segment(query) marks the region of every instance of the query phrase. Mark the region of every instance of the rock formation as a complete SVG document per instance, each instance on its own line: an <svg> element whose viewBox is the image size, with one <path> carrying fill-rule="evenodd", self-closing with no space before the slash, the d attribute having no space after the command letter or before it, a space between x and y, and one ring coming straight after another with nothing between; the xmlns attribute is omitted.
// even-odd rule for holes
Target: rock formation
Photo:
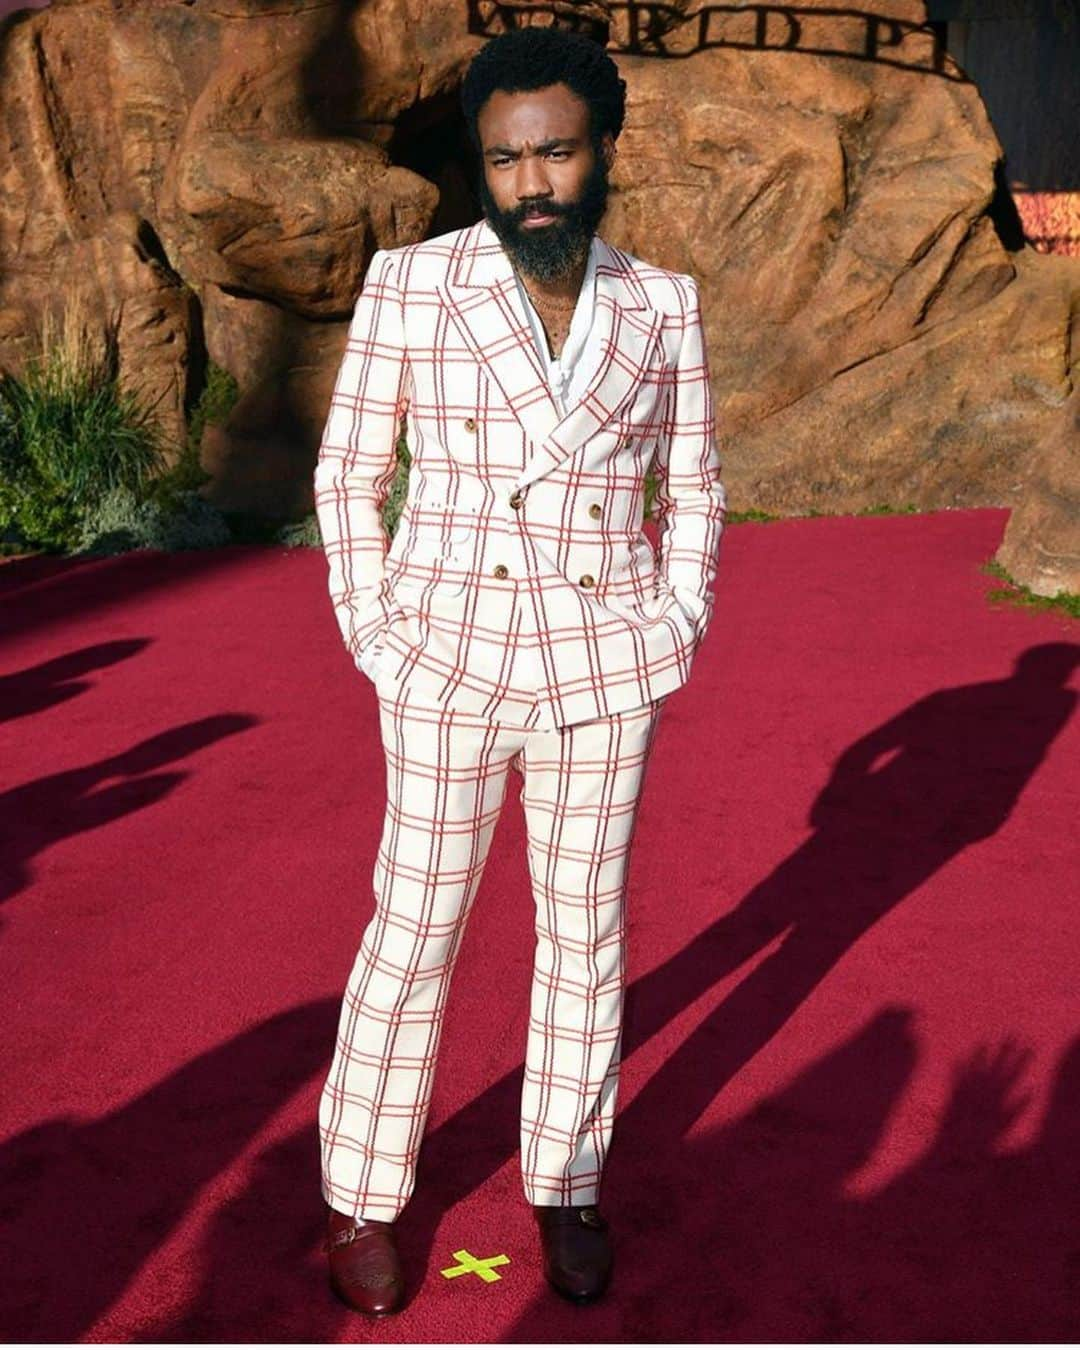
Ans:
<svg viewBox="0 0 1080 1350"><path fill-rule="evenodd" d="M1066 404L1064 417L1055 423L1048 438L1035 449L1024 495L1011 513L996 559L1014 579L1039 595L1052 597L1062 592L1080 595L1080 387L1075 387Z"/></svg>
<svg viewBox="0 0 1080 1350"><path fill-rule="evenodd" d="M310 472L353 301L372 252L465 225L478 216L456 93L469 59L487 37L514 23L555 21L587 29L607 44L628 84L628 111L602 234L614 244L665 266L695 273L701 284L726 481L733 510L848 511L880 504L929 508L1017 503L1036 467L1035 447L1070 434L1065 403L1077 376L1080 261L1044 257L1023 246L1000 171L1001 149L975 88L936 43L921 0L865 0L855 11L806 0L795 8L626 5L622 0L466 0L55 0L47 11L22 11L0 26L0 363L15 367L32 347L39 311L70 285L85 285L123 314L122 349L179 432L209 356L238 378L242 396L228 423L203 441L212 500L294 518L310 508Z"/></svg>

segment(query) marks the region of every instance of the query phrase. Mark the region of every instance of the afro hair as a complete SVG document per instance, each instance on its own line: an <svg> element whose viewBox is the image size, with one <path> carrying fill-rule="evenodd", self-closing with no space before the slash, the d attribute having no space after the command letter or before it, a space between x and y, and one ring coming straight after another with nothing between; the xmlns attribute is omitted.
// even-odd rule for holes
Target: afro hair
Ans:
<svg viewBox="0 0 1080 1350"><path fill-rule="evenodd" d="M489 40L474 56L461 87L461 104L470 138L477 151L481 150L477 120L483 106L494 91L514 92L535 90L563 82L589 106L591 138L596 144L607 131L616 139L622 128L625 112L626 85L610 55L596 41L581 34L560 28L532 26L508 31Z"/></svg>

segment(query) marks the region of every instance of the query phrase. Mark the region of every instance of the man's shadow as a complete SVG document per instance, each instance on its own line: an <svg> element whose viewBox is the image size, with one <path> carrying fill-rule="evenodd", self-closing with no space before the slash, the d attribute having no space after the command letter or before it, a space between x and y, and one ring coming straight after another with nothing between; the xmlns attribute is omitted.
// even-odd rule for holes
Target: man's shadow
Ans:
<svg viewBox="0 0 1080 1350"><path fill-rule="evenodd" d="M857 939L956 856L999 830L1074 709L1078 694L1065 686L1080 657L1080 645L1050 642L1022 652L1010 677L938 691L918 701L850 746L839 759L808 817L814 833L741 901L680 952L633 985L628 995L629 1050L639 1046L715 983L782 935L783 941L683 1043L623 1115L621 1132L647 1131L658 1147L689 1129L728 1080L776 1033Z"/></svg>
<svg viewBox="0 0 1080 1350"><path fill-rule="evenodd" d="M1080 648L1059 642L1024 652L1011 677L931 694L857 742L841 758L810 812L814 834L736 907L628 990L624 1059L752 955L783 939L681 1046L619 1116L604 1183L632 1226L649 1204L671 1217L649 1176L660 1165L675 1167L684 1194L695 1186L711 1194L718 1156L713 1147L687 1150L683 1138L729 1078L767 1042L858 937L954 856L999 828L1069 717L1076 695L1065 687ZM2 1156L9 1221L19 1216L21 1293L12 1309L16 1327L67 1340L84 1333L189 1209L199 1188L237 1156L245 1139L316 1070L315 1047L333 1036L335 1001L282 1015L299 1045L263 1035L257 1057L242 1037L175 1075L128 1107L95 1121L47 1121L10 1142ZM200 1336L264 1323L256 1309L275 1310L274 1325L287 1315L291 1267L309 1297L312 1278L325 1299L325 1259L319 1254L323 1215L316 1187L295 1184L305 1167L317 1178L318 1142L312 1125L263 1154L258 1182L240 1207L213 1226L207 1269L244 1273L242 1281L217 1285L212 1309L196 1302L164 1338L198 1327ZM429 1271L434 1230L446 1211L478 1188L516 1154L522 1070L520 1065L433 1131L421 1152L416 1189L400 1228L413 1292ZM910 1073L913 1050L900 1015L888 1014L857 1053L860 1083L833 1064L815 1101L836 1102L846 1083L870 1121L880 1118ZM93 1215L100 1258L83 1264L76 1284L42 1285L52 1256L53 1232L41 1215ZM305 1311L306 1324L332 1330L341 1317L329 1304ZM777 1232L788 1231L803 1207L782 1203L776 1217ZM864 1157L866 1142L837 1137L828 1148ZM762 1160L758 1182L767 1193L780 1150ZM182 1144L194 1121L200 1125L198 1150ZM802 1159L811 1189L815 1183L816 1155ZM261 1071L237 1079L237 1062L250 1072L253 1058ZM685 1223L700 1224L684 1203Z"/></svg>
<svg viewBox="0 0 1080 1350"><path fill-rule="evenodd" d="M809 1058L794 1076L727 1121L684 1142L677 1152L658 1155L649 1138L629 1140L636 1183L616 1200L616 1283L610 1295L593 1309L572 1308L546 1289L528 1224L517 1236L505 1287L492 1288L484 1334L504 1343L656 1342L1013 1341L1074 1339L1079 1326L1073 1205L1080 1173L1074 1142L1080 1118L1080 1038L1071 1041L1052 1073L1046 1108L1032 1141L1010 1150L1003 1139L1029 1101L1024 1082L1032 1051L1011 1039L980 1045L954 1064L945 1105L918 1155L878 1186L852 1191L852 1178L883 1149L890 1120L920 1066L915 1009L883 1005L835 1046ZM124 1332L151 1341L358 1339L367 1324L339 1306L326 1289L325 1257L291 1211L301 1203L294 1181L313 1167L310 1128L303 1127L269 1143L252 1162L247 1186L215 1209L196 1259L197 1289L179 1314L166 1309ZM410 1342L460 1294L429 1273L421 1289L416 1234L407 1222L400 1233L409 1287L408 1312L381 1332L388 1341ZM443 1234L440 1257L448 1262L453 1243Z"/></svg>
<svg viewBox="0 0 1080 1350"><path fill-rule="evenodd" d="M634 1192L641 1180L620 1173L619 1139L646 1140L653 1156L677 1144L736 1072L763 1048L859 937L958 854L999 830L1075 707L1076 693L1065 686L1080 656L1076 643L1047 643L1024 652L1007 678L942 690L923 698L853 744L843 753L809 813L814 833L738 904L667 961L634 982L627 990L623 1045L624 1060L721 980L782 936L782 941L687 1038L618 1117L606 1173L615 1195ZM423 1145L407 1221L410 1231L430 1236L441 1215L506 1163L516 1143L523 1066L518 1066L434 1131Z"/></svg>
<svg viewBox="0 0 1080 1350"><path fill-rule="evenodd" d="M1010 1148L1004 1138L1029 1101L1025 1076L1033 1051L1011 1038L979 1045L953 1064L943 1109L932 1122L920 1152L877 1186L852 1187L857 1172L888 1149L888 1125L919 1066L915 1010L884 1006L858 1028L745 1111L684 1141L677 1154L658 1154L652 1140L635 1139L634 1193L620 1195L626 1216L616 1226L618 1291L607 1310L567 1309L542 1287L513 1323L498 1330L503 1342L584 1339L674 1342L883 1343L1072 1341L1080 1330L1075 1217L1080 1170L1075 1143L1080 1117L1080 1039L1073 1039L1051 1072L1047 1103L1031 1140Z"/></svg>
<svg viewBox="0 0 1080 1350"><path fill-rule="evenodd" d="M685 1136L727 1081L764 1046L860 935L961 851L999 829L1071 714L1077 696L1065 686L1080 653L1075 644L1056 643L1028 649L1007 678L930 693L856 742L840 758L809 814L815 832L737 905L666 962L629 986L623 1058L666 1027L706 991L783 935L783 940L702 1023L619 1115L605 1174L605 1191L629 1212L617 1225L653 1233L639 1262L669 1288L694 1288L680 1264L693 1249L703 1290L716 1282L705 1255L715 1250L716 1185L733 1186L732 1167L745 1174L745 1148L760 1160L743 1190L749 1224L768 1195L777 1250L768 1275L795 1301L801 1277L814 1282L833 1258L828 1236L833 1219L859 1227L876 1210L840 1202L841 1181L870 1151L916 1065L908 1011L883 1010L849 1047L810 1068L792 1091L819 1117L824 1103L846 1103L846 1119L806 1157L801 1111L792 1113L784 1091L729 1131L686 1145ZM522 1064L425 1138L414 1191L401 1222L401 1243L410 1272L410 1302L432 1274L432 1238L443 1215L501 1169L517 1150ZM244 1285L243 1308L228 1296L228 1282L210 1274L235 1269L243 1254L231 1249L236 1220L222 1217L204 1254L207 1297L224 1316L215 1332L234 1324L270 1335L270 1322L252 1314L252 1284ZM316 1166L317 1144L294 1136L263 1156L265 1172ZM819 1250L813 1262L791 1261L791 1235L804 1221L811 1191ZM690 1298L678 1316L667 1299L652 1335L671 1340L672 1325L694 1340L698 1305ZM545 1295L518 1323L509 1339L533 1339L558 1310ZM166 1339L209 1336L207 1314L199 1299L167 1332ZM942 1222L917 1169L903 1193L928 1227ZM960 1146L973 1130L963 1110L929 1155ZM284 1327L295 1320L282 1306L282 1288L267 1276L266 1296ZM887 1240L868 1251L869 1273L876 1278L892 1258ZM281 1234L264 1236L277 1250L289 1251L295 1216L282 1215ZM316 1325L327 1336L336 1314L325 1306ZM714 1310L722 1320L740 1315L737 1299ZM891 1302L884 1296L875 1312L890 1327ZM286 1185L265 1175L261 1184L278 1196ZM940 1189L942 1164L932 1161L930 1185ZM237 1209L258 1208L257 1197L248 1196ZM703 1192L697 1208L683 1197ZM573 1320L559 1330L574 1340ZM1053 1187L1038 1202L1052 1207ZM800 1184L787 1187L792 1167Z"/></svg>
<svg viewBox="0 0 1080 1350"><path fill-rule="evenodd" d="M30 862L60 840L109 825L166 797L189 773L184 769L163 767L258 724L257 719L245 713L224 713L201 718L156 734L123 749L77 767L57 771L0 792L0 905L17 894L30 882Z"/></svg>
<svg viewBox="0 0 1080 1350"><path fill-rule="evenodd" d="M0 723L39 714L82 694L93 687L92 682L84 677L96 671L134 657L150 644L149 638L133 638L93 644L43 661L20 670L0 673Z"/></svg>
<svg viewBox="0 0 1080 1350"><path fill-rule="evenodd" d="M55 1114L17 1131L0 1145L0 1220L3 1290L0 1296L0 1341L71 1342L84 1337L199 1205L202 1191L232 1166L256 1134L323 1066L341 1000L314 1000L265 1019L196 1056L119 1105L96 1112ZM273 1180L277 1195L262 1190L253 1200L260 1213L248 1228L230 1230L236 1290L242 1290L246 1271L272 1305L277 1276L264 1262L260 1228L281 1220L280 1234L290 1253L300 1227L302 1248L312 1248L310 1187L298 1183L299 1171L282 1169ZM318 1193L317 1163L308 1158L305 1176ZM154 1293L147 1298L147 1321L157 1312ZM152 1035L154 1010L149 1009L147 1027ZM43 1074L63 1071L46 1064Z"/></svg>

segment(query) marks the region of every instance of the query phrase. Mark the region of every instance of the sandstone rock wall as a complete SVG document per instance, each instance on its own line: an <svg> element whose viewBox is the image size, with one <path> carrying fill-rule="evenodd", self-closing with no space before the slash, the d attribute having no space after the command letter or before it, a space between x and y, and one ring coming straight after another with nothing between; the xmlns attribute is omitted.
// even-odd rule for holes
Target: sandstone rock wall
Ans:
<svg viewBox="0 0 1080 1350"><path fill-rule="evenodd" d="M557 19L605 36L628 84L629 105L603 233L611 242L666 266L693 272L701 282L726 479L733 509L847 511L880 504L931 508L1019 502L1035 468L1036 447L1070 432L1065 403L1076 382L1080 262L1006 249L1008 197L997 187L1001 149L975 89L926 29L923 0L867 0L855 11L806 2L788 13L740 10L557 0ZM426 237L476 219L455 95L472 52L505 24L546 20L541 6L473 0L56 0L47 11L18 14L0 29L0 359L13 367L31 347L40 310L77 284L122 313L127 362L155 391L178 433L208 355L236 375L243 395L228 425L208 435L203 449L218 503L295 516L310 508L310 471L353 300L373 249Z"/></svg>

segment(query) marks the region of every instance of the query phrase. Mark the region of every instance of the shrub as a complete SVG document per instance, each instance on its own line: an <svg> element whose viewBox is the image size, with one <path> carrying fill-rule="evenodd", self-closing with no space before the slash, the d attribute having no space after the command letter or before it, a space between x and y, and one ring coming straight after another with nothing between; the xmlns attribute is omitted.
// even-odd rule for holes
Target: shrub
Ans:
<svg viewBox="0 0 1080 1350"><path fill-rule="evenodd" d="M205 425L224 423L240 395L236 379L226 370L208 359L205 378L198 400L188 411L187 432L184 448L176 463L150 485L150 492L168 506L172 493L187 490L195 490L212 479L212 475L203 468L201 462L201 444Z"/></svg>
<svg viewBox="0 0 1080 1350"><path fill-rule="evenodd" d="M175 491L167 504L156 498L140 498L128 488L120 487L109 492L84 516L76 543L76 552L94 555L108 555L143 548L171 551L225 546L232 542L232 534L222 513L191 490Z"/></svg>
<svg viewBox="0 0 1080 1350"><path fill-rule="evenodd" d="M275 536L275 542L288 547L303 547L320 548L324 546L316 514L312 512L298 522L288 523L280 527Z"/></svg>
<svg viewBox="0 0 1080 1350"><path fill-rule="evenodd" d="M107 494L120 488L136 491L163 462L169 445L140 391L120 386L116 322L108 322L99 340L94 340L81 296L69 296L58 330L52 311L44 313L40 355L29 360L22 379L8 373L0 374L0 450L3 485L0 489L0 528L6 537L34 547L65 551L77 544L83 518Z"/></svg>
<svg viewBox="0 0 1080 1350"><path fill-rule="evenodd" d="M403 427L396 443L397 465L395 477L391 485L382 513L383 524L389 538L393 539L407 497L411 463L411 454L408 448L405 429Z"/></svg>

